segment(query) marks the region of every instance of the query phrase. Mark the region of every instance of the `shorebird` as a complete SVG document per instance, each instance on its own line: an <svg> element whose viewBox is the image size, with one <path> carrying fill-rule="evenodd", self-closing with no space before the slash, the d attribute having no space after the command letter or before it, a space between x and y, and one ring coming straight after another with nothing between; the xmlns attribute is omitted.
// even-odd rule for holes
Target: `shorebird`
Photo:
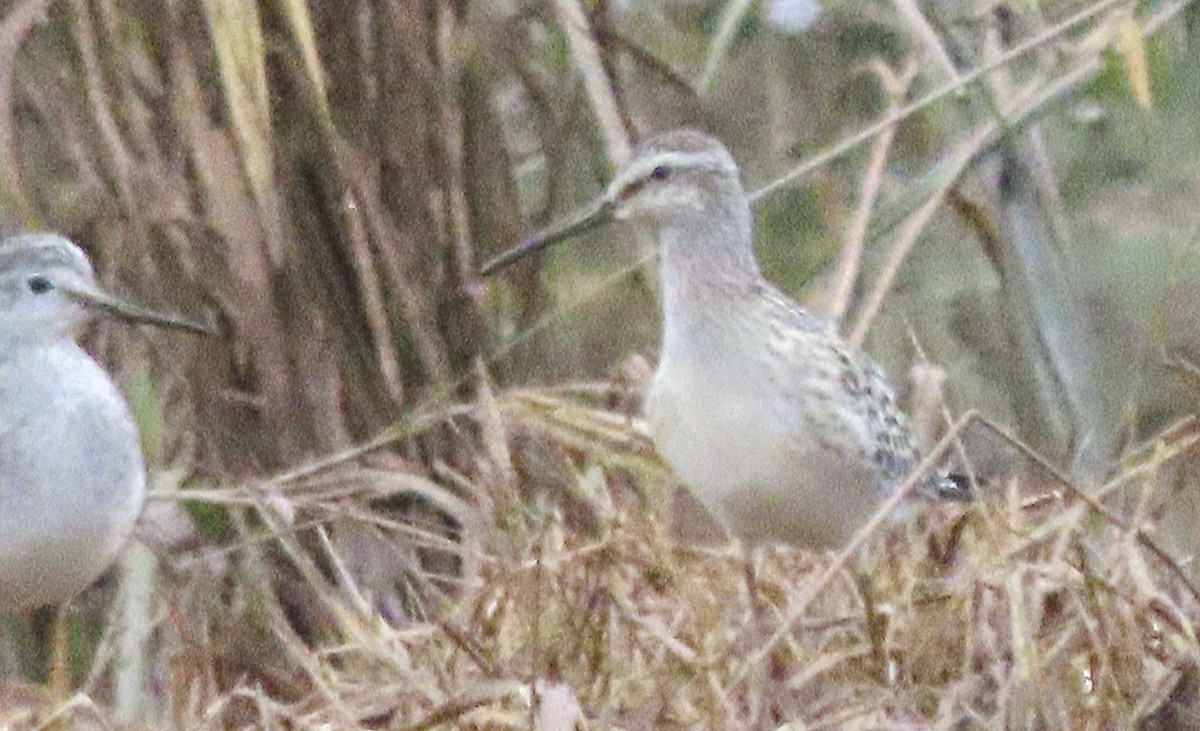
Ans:
<svg viewBox="0 0 1200 731"><path fill-rule="evenodd" d="M753 249L752 214L736 162L721 142L696 131L680 130L659 135L642 144L599 199L562 223L486 263L482 273L489 274L526 255L611 220L628 221L648 229L660 247L662 330L660 359L645 400L645 415L657 450L709 511L734 535L750 544L785 543L816 549L840 548L871 517L885 495L896 489L920 461L907 422L878 366L764 278ZM921 480L917 496L957 499L970 495L960 482L937 472Z"/></svg>
<svg viewBox="0 0 1200 731"><path fill-rule="evenodd" d="M145 501L146 472L137 430L124 397L104 370L74 340L92 314L106 314L123 320L212 334L211 328L174 316L154 312L102 292L85 252L64 237L47 233L28 233L0 242L0 611L63 603L82 591L110 566L128 539Z"/></svg>

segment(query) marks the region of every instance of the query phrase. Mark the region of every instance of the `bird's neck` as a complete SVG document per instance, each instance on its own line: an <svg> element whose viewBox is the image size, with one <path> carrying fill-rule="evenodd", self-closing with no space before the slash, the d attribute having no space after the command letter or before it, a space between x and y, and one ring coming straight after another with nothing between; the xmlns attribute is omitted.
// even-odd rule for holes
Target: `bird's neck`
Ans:
<svg viewBox="0 0 1200 731"><path fill-rule="evenodd" d="M80 350L80 346L75 341L71 334L43 331L35 329L28 329L6 330L0 329L0 340L7 345L0 350L0 359L9 361L34 357L52 350Z"/></svg>
<svg viewBox="0 0 1200 731"><path fill-rule="evenodd" d="M697 341L717 336L727 327L736 327L741 315L753 309L762 289L762 275L752 247L752 222L749 207L743 201L727 210L707 210L663 223L657 232L661 253L661 282L663 313L663 352L668 353L693 348Z"/></svg>

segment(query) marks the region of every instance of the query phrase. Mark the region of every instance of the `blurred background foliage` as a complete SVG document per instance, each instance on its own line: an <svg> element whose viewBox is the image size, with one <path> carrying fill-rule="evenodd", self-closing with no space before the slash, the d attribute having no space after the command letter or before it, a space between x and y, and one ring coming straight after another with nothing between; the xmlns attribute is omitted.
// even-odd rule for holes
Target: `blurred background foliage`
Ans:
<svg viewBox="0 0 1200 731"><path fill-rule="evenodd" d="M208 341L103 328L87 342L133 390L156 469L186 466L198 488L275 478L266 489L302 481L332 500L288 516L300 526L337 521L350 573L387 584L412 567L374 558L412 537L356 531L385 508L442 552L463 536L466 511L487 501L469 488L497 471L480 440L488 425L457 418L494 376L502 386L589 381L613 376L636 353L653 362L659 328L651 245L622 230L604 230L484 282L478 264L598 193L633 141L680 125L707 129L730 146L752 191L803 164L805 172L757 202L758 249L768 276L819 311L832 314L903 386L910 366L924 358L944 368L945 402L955 413L978 408L1084 481L1099 482L1117 466L1124 447L1194 410L1200 357L1200 216L1200 10L1187 2L1013 2L617 0L577 4L568 0L7 0L0 11L0 190L7 230L47 227L87 247L109 288L164 309L212 313L227 326L228 339ZM167 531L181 551L248 531L237 516L200 508ZM984 474L1009 472L1014 455L982 444L972 455ZM404 591L393 596L390 617L413 614ZM1178 489L1187 497L1196 485L1181 469ZM352 449L363 444L388 447L365 458ZM891 114L899 123L857 136Z"/></svg>

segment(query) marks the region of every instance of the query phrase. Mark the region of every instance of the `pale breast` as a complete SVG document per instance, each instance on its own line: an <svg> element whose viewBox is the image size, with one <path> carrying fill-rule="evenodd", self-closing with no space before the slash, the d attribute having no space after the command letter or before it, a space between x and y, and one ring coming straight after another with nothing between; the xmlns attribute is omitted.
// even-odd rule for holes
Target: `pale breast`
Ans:
<svg viewBox="0 0 1200 731"><path fill-rule="evenodd" d="M144 502L145 476L136 429L122 396L98 365L73 345L41 350L25 358L11 358L0 364L0 396L4 405L0 413L0 610L61 601L86 588L110 564L130 533Z"/></svg>
<svg viewBox="0 0 1200 731"><path fill-rule="evenodd" d="M806 411L812 407L771 386L767 374L750 372L743 358L738 374L721 367L719 360L691 359L685 363L668 359L660 366L647 397L646 416L659 453L706 507L734 535L750 542L782 542L813 548L827 548L843 544L871 514L878 504L874 469L857 454L830 443L828 436Z"/></svg>

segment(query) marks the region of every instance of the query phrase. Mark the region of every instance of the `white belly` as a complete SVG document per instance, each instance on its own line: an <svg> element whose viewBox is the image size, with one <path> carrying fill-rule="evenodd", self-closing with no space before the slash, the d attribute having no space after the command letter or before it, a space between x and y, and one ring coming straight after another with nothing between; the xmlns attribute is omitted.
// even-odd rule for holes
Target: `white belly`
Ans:
<svg viewBox="0 0 1200 731"><path fill-rule="evenodd" d="M99 366L70 342L42 350L0 364L0 447L0 611L64 601L85 588L111 564L132 530L144 500L145 475L136 429L123 398Z"/></svg>
<svg viewBox="0 0 1200 731"><path fill-rule="evenodd" d="M659 370L647 396L646 416L659 453L713 515L735 536L750 543L781 542L816 549L833 548L844 544L878 507L880 499L875 489L875 472L871 464L825 443L799 412L804 405L780 403L765 394L746 373L732 378L699 368ZM692 394L710 394L702 401Z"/></svg>

